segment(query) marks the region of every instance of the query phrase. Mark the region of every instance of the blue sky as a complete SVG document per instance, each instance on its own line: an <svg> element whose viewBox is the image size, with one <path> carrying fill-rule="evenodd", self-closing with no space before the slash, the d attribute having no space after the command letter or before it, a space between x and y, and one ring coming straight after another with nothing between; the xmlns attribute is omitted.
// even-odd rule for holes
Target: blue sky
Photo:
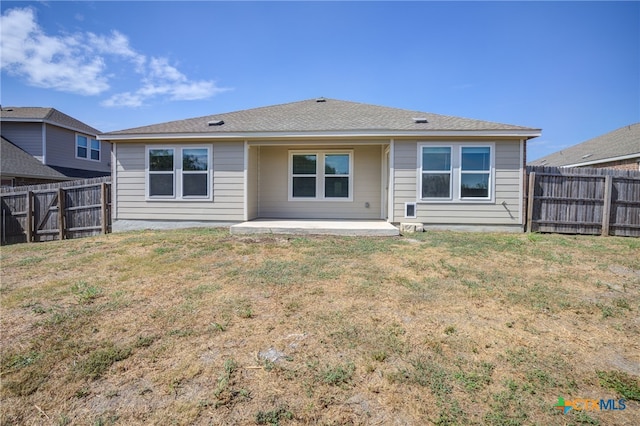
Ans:
<svg viewBox="0 0 640 426"><path fill-rule="evenodd" d="M1 48L2 73L0 103L4 106L52 106L103 131L107 131L319 97L325 97L542 128L544 134L528 144L529 161L640 120L640 2L159 2L20 2L2 1Z"/></svg>

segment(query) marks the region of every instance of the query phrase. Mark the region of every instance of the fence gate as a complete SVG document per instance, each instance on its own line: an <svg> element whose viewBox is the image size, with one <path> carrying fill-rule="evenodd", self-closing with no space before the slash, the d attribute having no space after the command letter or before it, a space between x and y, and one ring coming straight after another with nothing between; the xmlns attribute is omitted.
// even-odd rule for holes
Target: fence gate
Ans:
<svg viewBox="0 0 640 426"><path fill-rule="evenodd" d="M76 238L111 232L111 188L110 179L99 178L86 181L77 181L28 187L14 192L4 192L0 194L2 209L2 244L45 241L57 239Z"/></svg>

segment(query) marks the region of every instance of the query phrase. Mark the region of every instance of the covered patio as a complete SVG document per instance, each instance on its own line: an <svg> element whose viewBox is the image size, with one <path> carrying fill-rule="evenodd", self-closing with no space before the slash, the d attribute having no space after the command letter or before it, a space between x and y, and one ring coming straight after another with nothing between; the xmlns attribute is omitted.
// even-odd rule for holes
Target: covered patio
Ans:
<svg viewBox="0 0 640 426"><path fill-rule="evenodd" d="M281 219L258 219L236 224L230 227L231 234L266 234L321 235L364 236L399 236L399 229L387 222L382 220L317 220L309 219L303 220Z"/></svg>

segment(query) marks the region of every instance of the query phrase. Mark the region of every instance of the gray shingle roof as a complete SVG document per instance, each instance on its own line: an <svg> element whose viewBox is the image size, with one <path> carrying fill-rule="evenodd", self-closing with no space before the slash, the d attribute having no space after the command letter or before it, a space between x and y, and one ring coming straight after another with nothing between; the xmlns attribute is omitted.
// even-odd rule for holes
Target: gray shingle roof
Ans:
<svg viewBox="0 0 640 426"><path fill-rule="evenodd" d="M0 155L1 159L0 172L3 176L20 177L40 178L56 180L67 180L68 178L61 173L43 164L35 158L10 142L3 137L1 138Z"/></svg>
<svg viewBox="0 0 640 426"><path fill-rule="evenodd" d="M105 133L101 139L108 139L109 135L200 134L263 132L299 132L304 133L342 131L438 131L516 130L535 131L539 129L443 115L331 99L319 98L290 103L206 116ZM415 118L426 118L426 123L416 123ZM210 125L209 122L225 122L220 125Z"/></svg>
<svg viewBox="0 0 640 426"><path fill-rule="evenodd" d="M565 166L586 163L591 163L606 162L607 159L637 154L640 159L640 123L629 125L562 150L551 154L531 162L530 165L541 165L555 167Z"/></svg>
<svg viewBox="0 0 640 426"><path fill-rule="evenodd" d="M3 107L0 111L0 120L5 121L22 121L27 122L31 121L38 122L45 122L89 134L90 135L97 135L102 132L76 119L53 108L45 107Z"/></svg>
<svg viewBox="0 0 640 426"><path fill-rule="evenodd" d="M65 167L53 165L50 167L66 176L70 178L79 179L89 179L101 177L110 176L112 172L97 171L81 169Z"/></svg>

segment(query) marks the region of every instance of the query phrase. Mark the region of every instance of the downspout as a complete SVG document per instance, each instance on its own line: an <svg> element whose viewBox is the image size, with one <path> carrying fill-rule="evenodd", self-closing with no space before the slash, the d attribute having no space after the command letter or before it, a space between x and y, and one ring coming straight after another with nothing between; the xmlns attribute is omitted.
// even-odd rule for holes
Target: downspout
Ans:
<svg viewBox="0 0 640 426"><path fill-rule="evenodd" d="M388 186L389 184L388 199L388 217L387 222L391 223L395 223L394 210L394 179L395 175L394 171L395 157L395 143L394 139L390 139L389 166L389 179Z"/></svg>

